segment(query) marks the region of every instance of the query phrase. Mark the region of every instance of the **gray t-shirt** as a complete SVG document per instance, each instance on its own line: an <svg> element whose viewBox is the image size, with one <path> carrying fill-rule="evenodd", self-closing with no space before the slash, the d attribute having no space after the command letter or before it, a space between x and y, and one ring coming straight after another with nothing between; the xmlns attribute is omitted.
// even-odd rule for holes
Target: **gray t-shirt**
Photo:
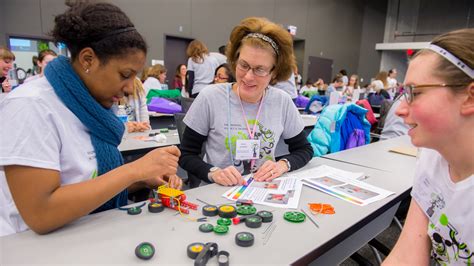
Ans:
<svg viewBox="0 0 474 266"><path fill-rule="evenodd" d="M250 139L244 120L238 96L232 91L230 82L206 86L201 92L194 102L184 119L186 125L198 133L207 137L205 144L205 155L204 160L212 165L224 168L232 165L229 149L228 117L230 117L230 136L234 161L233 165L242 173L248 173L250 169L250 160L235 160L235 147L237 139ZM260 153L255 165L257 168L267 160L275 160L275 149L280 138L289 139L299 134L304 128L303 121L297 109L288 94L276 88L269 87L266 92L263 105L258 119L255 139L260 139ZM252 131L259 105L242 102L243 107L251 130Z"/></svg>
<svg viewBox="0 0 474 266"><path fill-rule="evenodd" d="M194 71L194 82L192 90L192 94L200 93L203 88L213 82L214 78L215 71L218 66L226 62L226 57L221 54L212 52L208 55L204 56L204 60L200 63L193 62L192 58L188 58L187 69L189 71Z"/></svg>
<svg viewBox="0 0 474 266"><path fill-rule="evenodd" d="M296 86L295 81L295 76L293 72L288 80L279 82L274 85L274 87L280 89L284 91L288 94L290 95L291 99L293 99L297 98L298 95Z"/></svg>

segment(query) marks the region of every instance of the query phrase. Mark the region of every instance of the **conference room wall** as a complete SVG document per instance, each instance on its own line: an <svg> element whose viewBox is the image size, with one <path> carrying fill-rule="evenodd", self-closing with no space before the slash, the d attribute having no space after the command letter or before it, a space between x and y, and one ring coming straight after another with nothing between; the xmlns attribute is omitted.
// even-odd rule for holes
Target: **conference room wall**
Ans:
<svg viewBox="0 0 474 266"><path fill-rule="evenodd" d="M381 23L364 23L365 6L375 1L369 0L358 0L352 1L340 0L207 0L107 0L118 5L128 14L138 29L145 37L149 44L148 64L154 59L164 59L164 34L168 35L198 38L205 42L209 47L211 51L216 51L219 46L225 44L232 28L243 18L250 16L263 16L283 25L293 25L298 27L296 38L305 41L305 52L302 73L306 77L308 56L312 55L322 57L334 59L333 74L342 68L346 68L350 73L360 71L367 66L380 65L380 58L371 56L364 58L364 63L360 64L361 37L363 32L376 32L385 26ZM52 29L54 16L67 9L62 0L2 0L1 5L3 23L1 29L3 34L15 34L40 37L47 37L47 33ZM376 44L363 42L369 49L373 49ZM0 42L6 45L6 37L2 37ZM370 29L362 29L365 24Z"/></svg>

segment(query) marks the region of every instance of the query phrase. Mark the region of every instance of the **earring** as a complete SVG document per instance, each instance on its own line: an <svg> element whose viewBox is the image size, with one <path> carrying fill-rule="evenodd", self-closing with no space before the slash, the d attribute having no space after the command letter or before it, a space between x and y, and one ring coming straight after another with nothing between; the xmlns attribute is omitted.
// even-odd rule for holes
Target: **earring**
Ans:
<svg viewBox="0 0 474 266"><path fill-rule="evenodd" d="M87 74L89 74L90 70L88 69L86 69L85 72Z"/></svg>

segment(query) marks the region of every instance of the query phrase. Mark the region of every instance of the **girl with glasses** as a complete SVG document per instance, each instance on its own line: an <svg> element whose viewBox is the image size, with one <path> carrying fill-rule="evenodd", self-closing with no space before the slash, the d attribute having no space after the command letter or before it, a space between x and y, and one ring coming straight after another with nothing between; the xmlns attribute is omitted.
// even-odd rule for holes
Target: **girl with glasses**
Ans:
<svg viewBox="0 0 474 266"><path fill-rule="evenodd" d="M403 100L396 111L409 127L408 133L413 144L420 148L414 185L411 193L412 200L403 230L397 243L392 252L384 263L388 265L404 264L409 265L429 265L430 256L440 265L455 264L472 264L474 257L474 208L472 202L474 190L474 29L464 29L447 33L437 37L430 43L429 47L418 52L410 62L405 80Z"/></svg>
<svg viewBox="0 0 474 266"><path fill-rule="evenodd" d="M280 81L288 80L292 73L295 65L291 36L285 29L263 18L252 17L243 20L232 31L226 51L229 64L236 77L236 82L210 85L202 90L188 112L184 120L186 127L181 144L182 155L179 162L181 167L204 181L229 186L245 183L241 175L254 172L254 179L258 181L269 181L289 171L303 167L312 157L313 151L303 132L303 122L294 104L288 94L271 86ZM281 138L288 144L290 153L277 159L275 153L276 145ZM205 149L205 162L200 156L203 145Z"/></svg>

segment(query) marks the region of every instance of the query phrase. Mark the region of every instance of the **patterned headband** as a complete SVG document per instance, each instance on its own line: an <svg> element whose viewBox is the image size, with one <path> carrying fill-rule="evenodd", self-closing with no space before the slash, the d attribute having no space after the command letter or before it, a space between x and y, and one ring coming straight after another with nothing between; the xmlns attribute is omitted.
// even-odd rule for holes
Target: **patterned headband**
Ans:
<svg viewBox="0 0 474 266"><path fill-rule="evenodd" d="M429 50L433 51L442 56L453 64L466 74L472 79L474 79L474 70L472 69L458 58L448 51L443 48L433 44L430 44L428 48Z"/></svg>
<svg viewBox="0 0 474 266"><path fill-rule="evenodd" d="M258 38L270 44L274 50L277 55L279 55L279 48L275 41L268 36L261 33L248 33L244 38L244 39L249 38Z"/></svg>

